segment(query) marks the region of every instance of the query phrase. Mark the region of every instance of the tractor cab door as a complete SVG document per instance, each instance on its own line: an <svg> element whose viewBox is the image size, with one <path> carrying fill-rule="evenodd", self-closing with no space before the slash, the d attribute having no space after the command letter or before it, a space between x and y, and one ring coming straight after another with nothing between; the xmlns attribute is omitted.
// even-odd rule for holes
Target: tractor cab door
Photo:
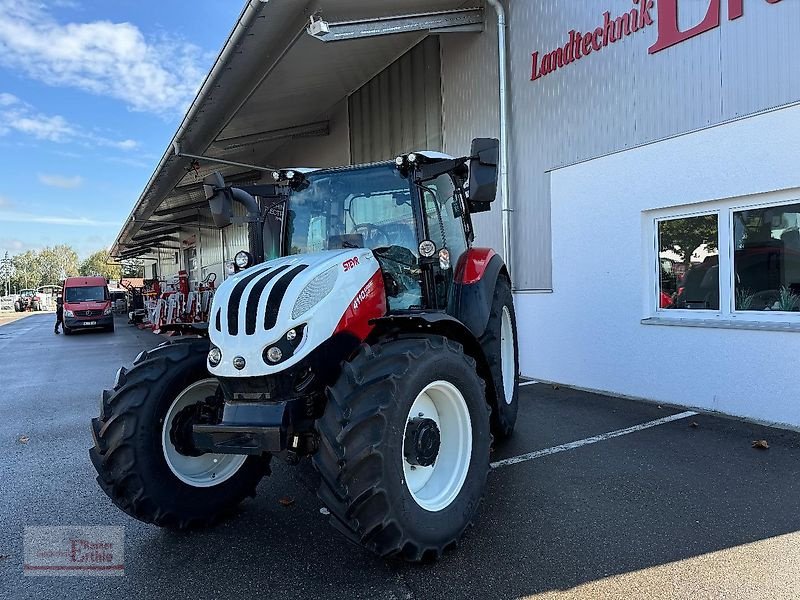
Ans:
<svg viewBox="0 0 800 600"><path fill-rule="evenodd" d="M432 308L443 310L447 309L451 301L454 273L460 258L468 249L464 216L463 195L448 172L433 179L422 183L422 205L428 239L433 242L436 248L429 273L429 288L431 292Z"/></svg>

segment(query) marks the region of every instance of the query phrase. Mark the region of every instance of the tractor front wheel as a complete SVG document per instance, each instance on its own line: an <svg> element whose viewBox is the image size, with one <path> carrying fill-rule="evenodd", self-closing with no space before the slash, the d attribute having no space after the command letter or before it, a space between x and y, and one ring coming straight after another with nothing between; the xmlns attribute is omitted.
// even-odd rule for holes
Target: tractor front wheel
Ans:
<svg viewBox="0 0 800 600"><path fill-rule="evenodd" d="M490 449L489 408L485 401L483 381L478 377L474 360L464 353L463 346L445 338L432 336L424 338L404 338L363 347L356 357L345 365L339 379L328 391L328 403L323 417L317 422L322 444L313 461L321 476L319 495L330 511L333 525L353 540L383 557L399 557L413 562L434 560L456 544L475 516L486 486Z"/></svg>
<svg viewBox="0 0 800 600"><path fill-rule="evenodd" d="M255 495L256 485L268 471L268 459L227 454L203 454L193 449L190 439L191 426L205 404L215 401L218 383L207 371L206 362L209 340L189 338L165 343L151 351L141 353L130 371L120 368L113 390L104 390L101 400L101 416L92 420L92 429L95 445L89 452L91 460L98 473L97 482L114 503L126 513L142 521L165 527L181 529L212 525L246 497Z"/></svg>

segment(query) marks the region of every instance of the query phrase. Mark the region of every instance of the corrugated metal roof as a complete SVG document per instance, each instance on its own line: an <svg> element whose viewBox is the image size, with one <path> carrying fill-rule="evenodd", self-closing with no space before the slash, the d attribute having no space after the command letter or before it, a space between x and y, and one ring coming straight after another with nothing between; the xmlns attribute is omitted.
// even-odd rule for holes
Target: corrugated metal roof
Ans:
<svg viewBox="0 0 800 600"><path fill-rule="evenodd" d="M183 152L206 155L252 164L262 164L285 140L268 140L240 145L214 142L247 135L324 121L336 105L423 38L426 33L407 33L326 44L304 33L311 14L321 13L328 21L339 21L443 10L478 4L479 0L372 0L368 3L361 0L248 0L225 45L112 247L111 253L116 256L137 245L132 240L144 223L180 214L181 206L203 213L203 196L200 182L207 173L217 169L225 176L240 175L242 168L204 165L193 170L191 160L173 155L172 143L179 141ZM259 179L256 171L250 179Z"/></svg>

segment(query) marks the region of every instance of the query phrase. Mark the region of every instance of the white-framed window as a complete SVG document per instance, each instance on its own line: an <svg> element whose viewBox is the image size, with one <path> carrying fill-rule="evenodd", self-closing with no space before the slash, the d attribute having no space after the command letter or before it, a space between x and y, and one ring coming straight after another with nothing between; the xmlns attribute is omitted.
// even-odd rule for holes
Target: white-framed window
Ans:
<svg viewBox="0 0 800 600"><path fill-rule="evenodd" d="M684 208L653 211L646 222L651 229L652 248L649 261L651 272L647 316L662 319L719 320L745 322L800 322L800 192L793 190L706 203Z"/></svg>

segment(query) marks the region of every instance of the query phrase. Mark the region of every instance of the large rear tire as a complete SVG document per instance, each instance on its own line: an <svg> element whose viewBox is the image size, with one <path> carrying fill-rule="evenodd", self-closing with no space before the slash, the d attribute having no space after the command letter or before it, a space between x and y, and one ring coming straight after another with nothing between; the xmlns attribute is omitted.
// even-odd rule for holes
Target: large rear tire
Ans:
<svg viewBox="0 0 800 600"><path fill-rule="evenodd" d="M513 434L518 412L518 375L519 355L517 339L516 319L510 283L505 277L499 276L495 288L490 315L484 335L479 339L487 360L492 378L493 387L488 396L492 408L491 427L495 439L502 440L509 438Z"/></svg>
<svg viewBox="0 0 800 600"><path fill-rule="evenodd" d="M330 511L332 524L351 539L383 557L398 557L411 561L431 561L456 544L474 518L483 495L489 468L490 445L489 408L485 401L483 382L476 373L475 361L465 354L461 345L437 335L425 338L405 338L363 347L354 359L346 364L339 379L328 391L328 405L317 425L322 441L313 463L321 476L319 495Z"/></svg>
<svg viewBox="0 0 800 600"><path fill-rule="evenodd" d="M95 445L88 453L98 473L97 482L114 503L126 513L142 521L165 527L181 529L212 525L248 496L254 496L257 484L268 471L268 459L233 455L211 455L190 456L178 450L173 443L173 428L181 411L214 395L217 385L205 366L210 342L204 339L190 338L167 342L151 351L140 353L130 371L119 369L113 390L104 391L101 398L101 416L92 420L92 429Z"/></svg>

